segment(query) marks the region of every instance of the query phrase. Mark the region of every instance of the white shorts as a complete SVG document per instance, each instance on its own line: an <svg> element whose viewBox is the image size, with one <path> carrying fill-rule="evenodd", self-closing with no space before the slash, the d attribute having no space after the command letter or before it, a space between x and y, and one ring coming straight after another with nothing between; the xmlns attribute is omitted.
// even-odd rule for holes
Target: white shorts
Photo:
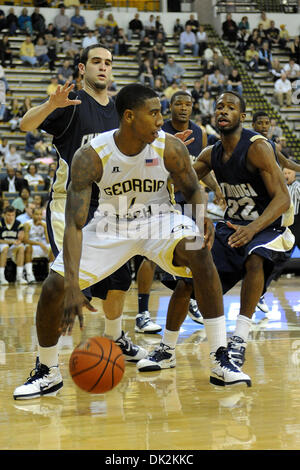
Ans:
<svg viewBox="0 0 300 470"><path fill-rule="evenodd" d="M79 273L80 288L83 289L94 284L112 274L134 256L140 255L152 260L164 270L176 276L191 277L191 273L188 267L178 267L173 265L173 255L176 245L184 238L192 237L188 242L193 246L192 239L200 233L194 221L188 217L176 212L151 216L147 218L140 218L131 220L121 219L117 225L114 217L96 216L82 231L82 252ZM64 276L63 251L61 251L50 268Z"/></svg>
<svg viewBox="0 0 300 470"><path fill-rule="evenodd" d="M4 244L0 244L0 254L6 246L7 248L8 246L8 250L7 259L12 259L12 260L15 264L16 260L16 257L17 251L19 247L23 246L22 244L18 245L12 245Z"/></svg>
<svg viewBox="0 0 300 470"><path fill-rule="evenodd" d="M46 247L46 251L45 251L38 245L32 245L32 259L39 258L49 258L49 256L51 249L50 244L44 243L44 244Z"/></svg>

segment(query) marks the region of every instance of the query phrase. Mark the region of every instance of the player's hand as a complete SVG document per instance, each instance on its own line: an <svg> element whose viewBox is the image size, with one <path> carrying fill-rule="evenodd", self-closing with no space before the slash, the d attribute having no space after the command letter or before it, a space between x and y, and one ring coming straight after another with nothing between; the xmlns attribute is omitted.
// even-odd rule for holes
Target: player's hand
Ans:
<svg viewBox="0 0 300 470"><path fill-rule="evenodd" d="M211 219L207 217L205 217L204 220L204 242L206 247L210 250L211 250L214 241L215 233L214 225Z"/></svg>
<svg viewBox="0 0 300 470"><path fill-rule="evenodd" d="M228 242L229 246L233 248L237 248L245 245L251 241L255 234L256 233L251 224L245 226L232 224L232 223L228 221L226 225L236 231L229 237Z"/></svg>
<svg viewBox="0 0 300 470"><path fill-rule="evenodd" d="M225 210L227 205L226 206L226 201L222 192L219 186L215 192L214 204L219 205L219 206L223 211Z"/></svg>
<svg viewBox="0 0 300 470"><path fill-rule="evenodd" d="M176 133L175 136L176 137L178 138L187 146L193 142L194 142L195 138L193 138L193 137L188 140L187 140L191 135L193 132L192 130L188 129L187 130L180 132Z"/></svg>
<svg viewBox="0 0 300 470"><path fill-rule="evenodd" d="M66 289L65 292L63 314L59 330L62 335L71 335L75 320L77 316L79 320L80 329L83 330L84 321L82 312L82 308L85 307L89 310L93 312L97 311L91 304L85 296L80 290L79 286L73 286Z"/></svg>
<svg viewBox="0 0 300 470"><path fill-rule="evenodd" d="M76 105L81 104L81 100L75 100L77 99L70 100L68 97L69 93L74 89L75 85L74 83L70 84L70 82L66 81L64 85L59 85L57 89L54 93L50 95L49 100L49 104L54 107L57 108L63 108L72 105Z"/></svg>

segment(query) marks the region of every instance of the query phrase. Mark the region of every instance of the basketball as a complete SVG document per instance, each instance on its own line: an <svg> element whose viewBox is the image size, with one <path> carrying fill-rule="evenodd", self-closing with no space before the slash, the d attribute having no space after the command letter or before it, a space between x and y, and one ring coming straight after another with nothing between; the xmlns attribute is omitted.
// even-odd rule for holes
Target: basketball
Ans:
<svg viewBox="0 0 300 470"><path fill-rule="evenodd" d="M89 393L100 394L107 392L114 388L121 380L123 376L125 367L124 359L122 351L116 343L109 339L104 337L92 337L79 344L73 351L70 357L69 364L69 368L70 374L75 384L81 389Z"/></svg>

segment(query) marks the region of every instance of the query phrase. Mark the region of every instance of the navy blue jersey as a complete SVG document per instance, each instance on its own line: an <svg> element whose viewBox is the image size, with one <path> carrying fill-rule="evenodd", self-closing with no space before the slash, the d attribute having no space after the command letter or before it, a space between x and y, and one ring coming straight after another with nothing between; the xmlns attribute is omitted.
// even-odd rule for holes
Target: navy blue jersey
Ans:
<svg viewBox="0 0 300 470"><path fill-rule="evenodd" d="M119 127L119 119L114 102L111 98L107 106L103 106L82 89L77 92L70 92L69 99L80 99L82 104L57 109L46 118L40 126L40 128L53 136L53 144L56 149L58 156L58 165L52 191L56 194L66 197L66 192L70 179L70 171L72 159L76 150L99 134ZM98 198L99 190L94 183L92 192L91 205L98 206Z"/></svg>
<svg viewBox="0 0 300 470"><path fill-rule="evenodd" d="M200 127L191 121L190 120L188 128L194 132L191 136L195 139L192 143L187 146L188 151L191 156L193 161L194 161L197 156L201 153L203 145L202 131ZM174 135L179 132L179 131L174 128L170 119L163 124L162 129L166 132ZM181 192L175 192L175 199L177 203L183 203L184 199Z"/></svg>
<svg viewBox="0 0 300 470"><path fill-rule="evenodd" d="M242 129L241 137L230 158L227 162L222 162L223 152L222 142L220 140L213 146L211 156L211 165L226 200L227 206L224 218L234 223L249 223L259 217L267 207L271 200L258 169L251 173L247 168L247 155L250 145L258 139L268 140L265 137L251 130ZM276 227L289 225L289 221L285 219L285 213L270 225Z"/></svg>
<svg viewBox="0 0 300 470"><path fill-rule="evenodd" d="M15 220L12 226L10 227L6 225L4 217L3 216L0 220L0 239L5 240L17 240L18 238L18 233L22 230L24 230L23 224L19 221Z"/></svg>

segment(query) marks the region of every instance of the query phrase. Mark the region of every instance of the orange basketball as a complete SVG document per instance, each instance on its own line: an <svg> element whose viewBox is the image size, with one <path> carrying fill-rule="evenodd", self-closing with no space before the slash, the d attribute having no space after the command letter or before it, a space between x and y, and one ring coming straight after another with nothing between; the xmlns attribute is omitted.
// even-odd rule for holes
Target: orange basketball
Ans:
<svg viewBox="0 0 300 470"><path fill-rule="evenodd" d="M76 385L83 390L90 393L97 394L104 393L114 388L122 379L124 372L125 366L123 354L120 348L116 343L109 339L104 337L92 337L81 343L73 350L69 362L69 370L72 378Z"/></svg>

